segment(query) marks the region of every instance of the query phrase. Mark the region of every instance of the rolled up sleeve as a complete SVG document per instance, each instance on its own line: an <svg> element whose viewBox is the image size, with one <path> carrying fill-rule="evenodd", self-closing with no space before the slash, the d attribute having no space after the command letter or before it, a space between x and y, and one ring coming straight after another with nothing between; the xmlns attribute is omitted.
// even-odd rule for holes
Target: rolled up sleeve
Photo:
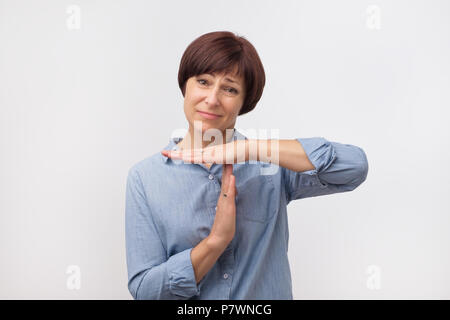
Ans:
<svg viewBox="0 0 450 320"><path fill-rule="evenodd" d="M190 255L192 248L183 251L175 255L171 256L167 262L167 270L169 278L169 288L172 294L179 296L188 298L192 296L196 295L200 293L195 279L195 275L192 264L191 260Z"/></svg>
<svg viewBox="0 0 450 320"><path fill-rule="evenodd" d="M153 219L138 172L132 168L128 174L126 191L125 222L126 251L128 275L128 289L134 299L165 299L169 300L180 299L188 299L200 293L196 280L190 256L191 248L186 249L168 257L164 246Z"/></svg>
<svg viewBox="0 0 450 320"><path fill-rule="evenodd" d="M298 199L349 191L353 190L363 183L366 179L368 172L368 163L366 154L362 148L352 145L329 141L322 137L313 137L311 138L298 138L296 139L302 146L315 169L302 172L297 172L284 168L282 170L285 185L287 202Z"/></svg>

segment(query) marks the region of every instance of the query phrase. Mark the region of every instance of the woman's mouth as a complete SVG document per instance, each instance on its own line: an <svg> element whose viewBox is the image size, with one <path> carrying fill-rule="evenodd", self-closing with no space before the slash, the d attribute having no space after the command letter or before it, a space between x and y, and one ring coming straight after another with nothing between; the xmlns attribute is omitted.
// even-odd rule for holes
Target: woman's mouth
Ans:
<svg viewBox="0 0 450 320"><path fill-rule="evenodd" d="M216 119L220 117L219 115L212 114L204 112L198 111L197 111L200 115L207 119Z"/></svg>

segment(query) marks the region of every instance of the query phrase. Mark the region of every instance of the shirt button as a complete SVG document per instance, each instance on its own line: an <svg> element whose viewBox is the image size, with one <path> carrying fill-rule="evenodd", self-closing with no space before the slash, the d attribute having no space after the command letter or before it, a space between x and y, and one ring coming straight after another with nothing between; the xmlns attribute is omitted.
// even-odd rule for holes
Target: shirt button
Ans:
<svg viewBox="0 0 450 320"><path fill-rule="evenodd" d="M223 278L226 279L230 276L226 273L224 273Z"/></svg>
<svg viewBox="0 0 450 320"><path fill-rule="evenodd" d="M209 176L210 181L211 180L215 178L214 177L211 173Z"/></svg>

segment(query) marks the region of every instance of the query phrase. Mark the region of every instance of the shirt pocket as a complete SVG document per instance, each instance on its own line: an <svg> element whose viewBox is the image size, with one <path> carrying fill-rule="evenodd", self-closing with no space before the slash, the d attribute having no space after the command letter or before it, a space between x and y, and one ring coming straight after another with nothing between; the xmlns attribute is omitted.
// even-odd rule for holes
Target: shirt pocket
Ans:
<svg viewBox="0 0 450 320"><path fill-rule="evenodd" d="M240 183L236 180L238 193L236 197L236 220L242 219L262 223L269 221L275 215L277 204L275 200L276 196L275 187L270 175L256 175Z"/></svg>

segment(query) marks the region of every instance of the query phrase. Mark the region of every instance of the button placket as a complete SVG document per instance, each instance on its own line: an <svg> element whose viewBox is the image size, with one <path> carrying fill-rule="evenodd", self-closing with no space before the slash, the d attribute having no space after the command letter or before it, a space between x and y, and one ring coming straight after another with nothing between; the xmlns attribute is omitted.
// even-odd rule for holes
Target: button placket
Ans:
<svg viewBox="0 0 450 320"><path fill-rule="evenodd" d="M227 247L220 258L219 257L220 261L222 274L222 279L225 280L231 280L233 272L234 266L234 252L233 248L228 247L228 249Z"/></svg>

